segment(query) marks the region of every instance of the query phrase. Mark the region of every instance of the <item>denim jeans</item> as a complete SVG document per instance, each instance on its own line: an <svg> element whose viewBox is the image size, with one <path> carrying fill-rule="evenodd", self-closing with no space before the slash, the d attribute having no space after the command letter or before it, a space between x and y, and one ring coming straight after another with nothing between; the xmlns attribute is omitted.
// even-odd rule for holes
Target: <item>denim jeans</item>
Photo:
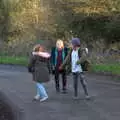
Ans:
<svg viewBox="0 0 120 120"><path fill-rule="evenodd" d="M77 73L73 73L73 77L74 85L74 96L77 97L78 95L78 79L80 79L81 84L83 88L85 95L88 95L87 87L86 84L85 77L83 73L75 72Z"/></svg>
<svg viewBox="0 0 120 120"><path fill-rule="evenodd" d="M38 94L41 98L48 97L47 93L44 86L42 86L44 85L40 83L36 83L37 89L37 96Z"/></svg>

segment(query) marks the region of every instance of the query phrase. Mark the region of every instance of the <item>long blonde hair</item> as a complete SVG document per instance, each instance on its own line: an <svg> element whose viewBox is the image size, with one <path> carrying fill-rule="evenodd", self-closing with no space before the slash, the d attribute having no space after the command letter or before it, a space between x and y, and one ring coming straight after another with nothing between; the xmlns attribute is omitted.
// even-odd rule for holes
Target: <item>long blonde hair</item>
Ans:
<svg viewBox="0 0 120 120"><path fill-rule="evenodd" d="M64 44L62 40L60 39L58 39L56 43L56 47L59 48L64 48Z"/></svg>

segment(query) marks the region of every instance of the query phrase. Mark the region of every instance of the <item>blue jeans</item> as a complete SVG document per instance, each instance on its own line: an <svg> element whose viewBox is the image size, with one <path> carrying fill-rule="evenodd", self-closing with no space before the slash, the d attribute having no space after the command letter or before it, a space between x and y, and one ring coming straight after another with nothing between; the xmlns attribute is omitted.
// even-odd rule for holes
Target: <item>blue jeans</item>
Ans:
<svg viewBox="0 0 120 120"><path fill-rule="evenodd" d="M40 83L36 83L37 89L37 96L38 94L41 98L48 97L47 93L44 86L42 86L44 85Z"/></svg>

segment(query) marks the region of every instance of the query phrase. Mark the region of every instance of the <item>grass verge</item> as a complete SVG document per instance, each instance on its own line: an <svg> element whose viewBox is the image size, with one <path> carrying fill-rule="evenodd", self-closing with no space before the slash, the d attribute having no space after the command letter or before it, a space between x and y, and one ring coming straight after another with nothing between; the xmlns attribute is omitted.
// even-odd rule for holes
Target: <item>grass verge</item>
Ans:
<svg viewBox="0 0 120 120"><path fill-rule="evenodd" d="M118 63L114 64L100 64L92 65L92 70L95 72L106 72L114 74L120 75L120 64L116 64Z"/></svg>
<svg viewBox="0 0 120 120"><path fill-rule="evenodd" d="M95 72L106 72L119 75L120 73L120 64L93 64L92 67L92 71ZM28 62L28 58L26 57L19 57L5 56L0 56L0 63L3 64L7 64L22 65L27 66Z"/></svg>
<svg viewBox="0 0 120 120"><path fill-rule="evenodd" d="M26 66L28 63L28 58L26 57L20 57L6 56L0 56L0 64L11 64L18 65L22 65Z"/></svg>

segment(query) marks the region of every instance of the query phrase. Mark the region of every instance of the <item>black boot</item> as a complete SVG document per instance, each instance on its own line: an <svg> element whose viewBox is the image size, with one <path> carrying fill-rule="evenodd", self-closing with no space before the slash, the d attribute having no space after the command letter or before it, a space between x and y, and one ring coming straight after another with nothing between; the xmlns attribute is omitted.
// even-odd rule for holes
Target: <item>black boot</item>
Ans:
<svg viewBox="0 0 120 120"><path fill-rule="evenodd" d="M64 94L68 93L67 92L67 89L63 87L62 92Z"/></svg>

